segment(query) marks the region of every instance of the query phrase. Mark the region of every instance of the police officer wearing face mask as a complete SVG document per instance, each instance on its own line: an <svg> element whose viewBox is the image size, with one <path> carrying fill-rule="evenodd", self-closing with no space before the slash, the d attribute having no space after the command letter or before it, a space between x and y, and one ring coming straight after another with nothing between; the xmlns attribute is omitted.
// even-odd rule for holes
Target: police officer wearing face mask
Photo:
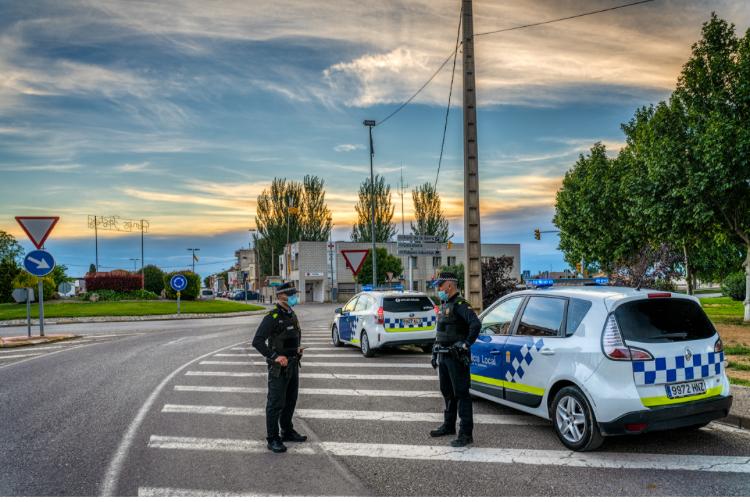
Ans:
<svg viewBox="0 0 750 502"><path fill-rule="evenodd" d="M463 447L473 442L473 414L471 397L469 393L470 383L470 347L477 338L481 329L481 322L471 306L458 294L456 274L443 271L436 281L439 296L442 303L437 325L437 334L431 363L439 372L440 389L445 401L444 422L438 429L430 431L431 437L439 437L456 434L457 414L460 418L459 436L450 443L453 447Z"/></svg>
<svg viewBox="0 0 750 502"><path fill-rule="evenodd" d="M277 306L265 316L255 334L252 344L266 359L269 368L266 413L267 436L268 448L275 453L282 453L287 449L283 442L303 442L308 438L295 431L292 425L292 417L296 406L299 384L299 363L304 349L300 346L301 332L297 316L291 308L298 303L297 291L292 283L286 283L276 288ZM278 431L281 426L281 435Z"/></svg>

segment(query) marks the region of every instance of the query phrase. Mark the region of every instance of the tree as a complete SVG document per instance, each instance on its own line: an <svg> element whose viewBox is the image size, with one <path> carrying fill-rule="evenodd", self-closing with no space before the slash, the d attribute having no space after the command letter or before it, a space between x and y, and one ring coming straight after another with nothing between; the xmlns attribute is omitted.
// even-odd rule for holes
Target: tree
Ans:
<svg viewBox="0 0 750 502"><path fill-rule="evenodd" d="M744 320L750 323L750 182L750 129L747 125L750 119L750 31L742 38L736 38L734 26L712 14L711 19L703 25L701 40L692 46L692 56L684 66L673 97L685 111L687 128L690 132L689 144L698 162L690 166L687 174L690 179L693 197L690 203L696 216L707 224L717 222L728 235L745 246L746 291Z"/></svg>
<svg viewBox="0 0 750 502"><path fill-rule="evenodd" d="M489 306L499 298L513 291L517 283L516 279L510 276L513 266L513 257L501 256L503 257L491 257L482 261L481 265L482 273L482 281L483 305L473 307L479 311L485 306Z"/></svg>
<svg viewBox="0 0 750 502"><path fill-rule="evenodd" d="M57 264L53 270L50 274L50 277L54 280L55 288L59 288L60 284L67 282L71 282L72 278L67 275L67 269L68 271L67 265Z"/></svg>
<svg viewBox="0 0 750 502"><path fill-rule="evenodd" d="M164 282L164 273L157 265L147 265L138 273L142 272L144 276L144 289L160 296L165 287Z"/></svg>
<svg viewBox="0 0 750 502"><path fill-rule="evenodd" d="M396 228L392 221L395 209L391 199L390 186L385 183L385 179L380 175L376 175L374 181L374 191L369 179L362 182L359 189L359 199L355 207L358 218L352 229L351 238L354 242L372 242L372 210L371 203L374 193L375 207L375 242L389 242L396 233Z"/></svg>
<svg viewBox="0 0 750 502"><path fill-rule="evenodd" d="M186 300L194 300L199 296L200 290L200 276L188 270L165 273L163 286L167 298L172 299L176 299L176 293L172 288L170 284L171 278L175 275L183 275L187 281L187 286L181 293L181 299Z"/></svg>
<svg viewBox="0 0 750 502"><path fill-rule="evenodd" d="M12 293L14 288L12 282L21 271L22 270L18 265L15 260L8 256L0 260L0 303L6 303L13 302Z"/></svg>
<svg viewBox="0 0 750 502"><path fill-rule="evenodd" d="M643 246L643 236L647 233L645 229L627 219L628 198L623 188L623 182L630 166L623 155L613 160L607 159L605 146L596 142L588 156L581 155L572 169L566 173L561 187L556 196L556 213L552 222L560 229L560 249L564 252L565 260L571 265L582 262L597 263L602 270L613 271L617 264L630 257L636 256Z"/></svg>
<svg viewBox="0 0 750 502"><path fill-rule="evenodd" d="M384 284L388 282L387 276L387 272L391 272L396 279L403 273L403 266L401 260L397 257L389 254L385 248L377 247L377 264L378 274L377 278L378 284ZM372 267L372 252L369 252L356 278L357 283L362 284L371 284L373 274Z"/></svg>
<svg viewBox="0 0 750 502"><path fill-rule="evenodd" d="M35 296L38 296L38 285L40 280L42 280L43 286L43 292L44 300L49 300L53 298L56 292L54 280L50 275L42 277L37 277L30 274L24 270L21 270L12 281L12 288L34 288Z"/></svg>
<svg viewBox="0 0 750 502"><path fill-rule="evenodd" d="M427 182L412 191L412 196L415 209L415 224L411 223L411 230L416 235L432 235L438 237L440 242L446 242L449 238L449 231L448 222L441 208L441 200L434 184Z"/></svg>
<svg viewBox="0 0 750 502"><path fill-rule="evenodd" d="M288 233L290 243L302 240L315 241L326 241L330 237L331 225L331 212L325 203L324 181L318 177L307 175L301 183L278 178L274 178L269 189L263 191L257 200L255 223L258 232L254 239L254 245L258 252L261 275L277 275L277 257L284 252Z"/></svg>
<svg viewBox="0 0 750 502"><path fill-rule="evenodd" d="M0 261L7 259L10 259L20 265L21 258L24 256L24 250L12 235L0 230Z"/></svg>

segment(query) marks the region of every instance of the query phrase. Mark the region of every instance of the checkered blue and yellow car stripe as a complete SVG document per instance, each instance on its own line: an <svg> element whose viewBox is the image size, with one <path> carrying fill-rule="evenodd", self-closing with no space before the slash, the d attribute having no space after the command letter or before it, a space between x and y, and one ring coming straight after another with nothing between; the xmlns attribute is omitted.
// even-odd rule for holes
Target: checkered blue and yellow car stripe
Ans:
<svg viewBox="0 0 750 502"><path fill-rule="evenodd" d="M658 357L650 361L636 361L632 362L633 369L636 385L668 384L712 377L721 374L721 369L724 359L724 351L695 354L688 358L682 355L670 357Z"/></svg>
<svg viewBox="0 0 750 502"><path fill-rule="evenodd" d="M384 328L386 332L406 332L430 330L435 328L437 318L434 314L430 316L424 316L409 318L412 319L417 319L418 322L408 327L404 325L404 318L384 318Z"/></svg>

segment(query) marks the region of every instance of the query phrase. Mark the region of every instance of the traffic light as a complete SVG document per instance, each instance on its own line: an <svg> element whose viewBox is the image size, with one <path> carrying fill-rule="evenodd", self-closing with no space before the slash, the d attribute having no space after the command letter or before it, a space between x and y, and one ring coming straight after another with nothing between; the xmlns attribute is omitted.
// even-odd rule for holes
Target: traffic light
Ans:
<svg viewBox="0 0 750 502"><path fill-rule="evenodd" d="M538 228L534 230L534 236L535 240L539 240L541 239L541 235L540 228L539 230Z"/></svg>

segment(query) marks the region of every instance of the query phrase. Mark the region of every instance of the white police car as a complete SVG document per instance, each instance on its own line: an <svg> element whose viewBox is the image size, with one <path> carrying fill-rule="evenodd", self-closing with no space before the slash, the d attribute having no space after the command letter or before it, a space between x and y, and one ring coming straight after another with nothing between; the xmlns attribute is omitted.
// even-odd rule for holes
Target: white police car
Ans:
<svg viewBox="0 0 750 502"><path fill-rule="evenodd" d="M372 357L376 349L383 347L416 344L421 346L425 352L431 351L436 335L437 308L429 297L423 293L411 291L379 290L369 290L357 294L346 303L343 308L338 308L331 328L332 343L336 346L348 344L360 347L364 357Z"/></svg>
<svg viewBox="0 0 750 502"><path fill-rule="evenodd" d="M695 298L680 294L625 288L596 286L535 289L512 293L498 300L481 314L482 332L472 347L471 382L472 394L552 421L556 434L567 448L579 451L592 450L600 446L605 436L642 433L661 430L698 428L728 415L732 401L721 339Z"/></svg>

